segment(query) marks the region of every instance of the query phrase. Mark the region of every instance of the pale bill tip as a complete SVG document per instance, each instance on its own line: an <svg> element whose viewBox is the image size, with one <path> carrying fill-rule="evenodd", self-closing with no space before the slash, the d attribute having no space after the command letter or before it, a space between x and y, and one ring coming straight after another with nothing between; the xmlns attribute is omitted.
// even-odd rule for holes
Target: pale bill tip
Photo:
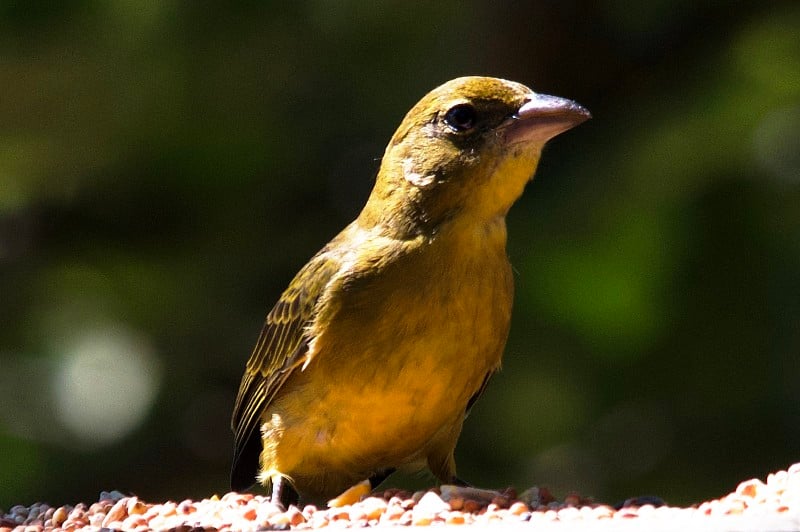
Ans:
<svg viewBox="0 0 800 532"><path fill-rule="evenodd" d="M516 118L523 119L535 116L562 114L572 115L577 117L581 117L582 121L591 118L590 112L578 103L568 99L544 94L531 93L524 104L520 107L516 114Z"/></svg>

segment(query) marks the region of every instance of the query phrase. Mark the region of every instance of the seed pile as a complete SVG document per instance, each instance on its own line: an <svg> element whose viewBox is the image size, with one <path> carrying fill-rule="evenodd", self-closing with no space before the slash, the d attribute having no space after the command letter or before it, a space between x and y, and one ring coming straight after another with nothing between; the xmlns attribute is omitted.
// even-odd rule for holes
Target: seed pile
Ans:
<svg viewBox="0 0 800 532"><path fill-rule="evenodd" d="M99 502L55 507L38 502L29 507L18 505L0 513L0 532L81 531L131 531L168 530L177 532L312 529L327 527L482 525L522 527L536 526L535 530L565 530L576 527L601 530L625 526L650 530L673 530L679 527L701 528L708 530L800 530L800 462L787 470L770 474L764 482L754 479L740 483L735 491L721 498L687 508L661 506L645 503L646 499L633 499L618 509L571 494L559 502L545 488L532 488L518 494L512 489L499 492L453 486L444 486L424 492L410 493L394 489L362 497L358 491L350 493L360 495L352 501L344 494L332 502L334 506L322 509L309 504L302 508L291 506L285 510L273 504L264 496L233 493L201 500L152 504L116 491L100 493Z"/></svg>

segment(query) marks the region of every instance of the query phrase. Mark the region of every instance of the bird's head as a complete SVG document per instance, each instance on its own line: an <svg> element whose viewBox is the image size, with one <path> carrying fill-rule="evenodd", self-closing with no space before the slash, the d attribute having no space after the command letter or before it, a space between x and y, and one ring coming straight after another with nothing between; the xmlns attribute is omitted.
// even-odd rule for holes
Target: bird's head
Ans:
<svg viewBox="0 0 800 532"><path fill-rule="evenodd" d="M435 231L440 224L460 216L466 216L479 222L504 216L534 174L543 146L550 138L579 124L590 117L589 112L578 104L565 99L537 94L522 84L490 77L462 77L447 82L424 96L407 114L387 146L373 191L359 221L366 226L382 225L391 230L407 234Z"/></svg>

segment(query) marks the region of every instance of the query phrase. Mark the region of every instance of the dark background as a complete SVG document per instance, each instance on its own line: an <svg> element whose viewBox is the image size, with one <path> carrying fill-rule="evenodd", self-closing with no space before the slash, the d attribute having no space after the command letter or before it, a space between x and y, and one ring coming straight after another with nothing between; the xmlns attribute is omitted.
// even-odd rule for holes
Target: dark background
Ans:
<svg viewBox="0 0 800 532"><path fill-rule="evenodd" d="M575 99L593 111L593 120L555 139L545 151L536 179L509 215L509 252L517 273L517 299L505 365L467 421L457 452L461 476L483 487L549 485L559 497L571 489L609 501L652 492L677 505L723 495L744 479L782 469L800 457L800 3L674 0L365 2L324 0L304 2L99 2L73 1L0 3L0 507L43 500L56 504L95 500L100 489L132 491L149 500L199 498L226 491L231 447L229 416L241 372L268 309L301 265L357 214L369 191L384 146L407 109L431 88L461 74L488 74L520 81L542 92Z"/></svg>

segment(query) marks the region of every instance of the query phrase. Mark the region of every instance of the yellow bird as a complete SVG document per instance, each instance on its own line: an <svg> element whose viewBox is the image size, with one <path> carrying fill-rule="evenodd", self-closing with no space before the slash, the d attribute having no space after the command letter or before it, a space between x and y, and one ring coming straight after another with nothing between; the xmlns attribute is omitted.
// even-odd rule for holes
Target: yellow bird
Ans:
<svg viewBox="0 0 800 532"><path fill-rule="evenodd" d="M506 213L532 178L546 141L590 118L589 111L569 100L538 94L520 83L488 77L463 77L449 81L427 94L409 111L387 145L372 193L358 217L314 256L297 274L268 316L244 371L232 417L235 446L231 479L233 490L246 490L257 480L272 491L272 501L324 500L367 478L374 487L398 468L420 470L426 467L443 483L459 483L453 454L465 415L500 365L509 329L513 295L513 277L506 251Z"/></svg>

